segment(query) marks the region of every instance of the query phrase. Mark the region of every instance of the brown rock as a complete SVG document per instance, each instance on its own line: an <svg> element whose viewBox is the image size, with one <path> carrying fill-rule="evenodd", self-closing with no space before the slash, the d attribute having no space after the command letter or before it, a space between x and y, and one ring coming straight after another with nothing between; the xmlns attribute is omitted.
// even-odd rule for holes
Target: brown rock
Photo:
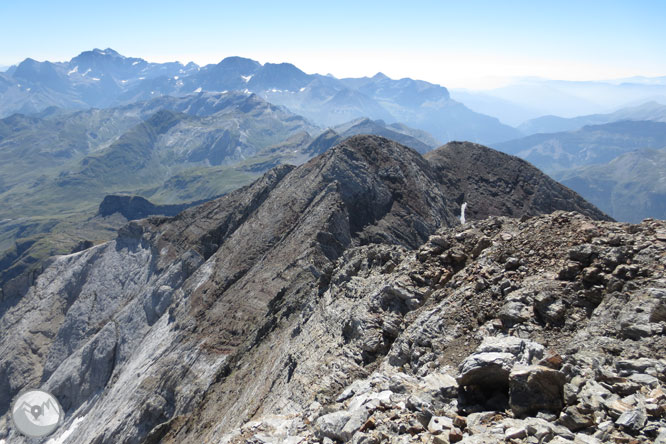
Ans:
<svg viewBox="0 0 666 444"><path fill-rule="evenodd" d="M563 407L563 387L565 383L565 376L557 370L544 366L536 365L534 366L515 366L509 376L509 404L515 415L520 417L533 414L542 411L558 413Z"/></svg>
<svg viewBox="0 0 666 444"><path fill-rule="evenodd" d="M457 428L454 428L450 430L449 435L449 440L451 443L455 443L461 441L463 438L463 434L461 430Z"/></svg>
<svg viewBox="0 0 666 444"><path fill-rule="evenodd" d="M548 352L546 356L537 364L548 367L557 370L561 369L563 363L563 359L559 354L552 352Z"/></svg>
<svg viewBox="0 0 666 444"><path fill-rule="evenodd" d="M376 422L374 417L370 417L361 427L359 430L361 432L365 432L363 431L374 429L376 426Z"/></svg>
<svg viewBox="0 0 666 444"><path fill-rule="evenodd" d="M462 416L458 415L456 415L453 420L453 425L458 428L463 429L465 429L467 424L466 418Z"/></svg>

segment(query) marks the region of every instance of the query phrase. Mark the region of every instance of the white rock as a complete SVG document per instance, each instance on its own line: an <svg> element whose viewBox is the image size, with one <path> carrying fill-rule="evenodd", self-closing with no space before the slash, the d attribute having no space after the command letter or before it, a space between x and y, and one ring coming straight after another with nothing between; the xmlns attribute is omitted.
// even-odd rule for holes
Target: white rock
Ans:
<svg viewBox="0 0 666 444"><path fill-rule="evenodd" d="M351 417L350 413L343 410L324 415L317 419L316 424L316 429L321 436L339 440L343 440L342 430Z"/></svg>
<svg viewBox="0 0 666 444"><path fill-rule="evenodd" d="M430 421L427 428L429 432L435 435L440 434L453 428L453 421L451 418L444 416L433 416Z"/></svg>

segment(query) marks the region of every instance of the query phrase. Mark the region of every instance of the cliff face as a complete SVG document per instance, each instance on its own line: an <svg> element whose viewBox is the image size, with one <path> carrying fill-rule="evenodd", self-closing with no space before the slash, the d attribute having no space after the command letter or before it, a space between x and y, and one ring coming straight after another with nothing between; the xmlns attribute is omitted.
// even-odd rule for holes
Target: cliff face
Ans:
<svg viewBox="0 0 666 444"><path fill-rule="evenodd" d="M23 387L40 386L57 396L67 413L68 442L216 442L254 418L275 415L305 415L314 400L321 406L333 403L346 385L385 367L416 377L439 371L442 363L455 363L456 355L426 368L416 365L410 348L426 344L410 339L418 328L438 328L425 310L461 285L448 289L453 276L479 267L480 252L505 238L491 229L498 220L487 222L489 233L474 245L451 249L443 247L459 238L442 240L441 264L424 266L417 250L438 228L458 226L462 189L473 218L499 213L525 217L557 209L576 210L598 220L605 215L523 162L519 172L493 164L494 151L474 147L474 155L455 165L467 151L451 154L446 146L425 158L405 147L379 137L355 136L298 168L280 165L251 185L172 217L157 217L131 222L119 231L117 240L54 260L23 299L1 313L0 328L4 333L0 348L0 414L7 425L9 403ZM491 309L483 316L452 311L447 316L468 320L449 327L462 352L474 336L467 336L494 315ZM501 287L499 301L507 294L505 283L493 282L487 288ZM303 422L304 433L325 433ZM532 251L548 251L535 241ZM470 162L480 162L484 167L476 170ZM10 430L10 442L21 439ZM575 226L562 227L563 235ZM544 227L556 223L545 218ZM492 197L492 205L481 204ZM489 332L507 334L509 330Z"/></svg>

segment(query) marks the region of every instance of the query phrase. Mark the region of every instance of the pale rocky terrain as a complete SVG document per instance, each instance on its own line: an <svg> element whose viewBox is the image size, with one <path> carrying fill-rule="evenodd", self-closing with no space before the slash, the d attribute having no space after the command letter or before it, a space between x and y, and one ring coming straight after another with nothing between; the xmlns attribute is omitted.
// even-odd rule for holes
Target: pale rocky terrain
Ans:
<svg viewBox="0 0 666 444"><path fill-rule="evenodd" d="M32 444L14 431L6 410L23 387L40 387L55 394L67 414L52 443L361 443L524 442L528 443L665 442L666 223L653 220L634 225L616 223L572 192L518 159L469 143L451 143L424 156L381 137L357 136L342 143L299 167L278 166L253 184L172 217L154 217L126 224L114 241L53 259L24 298L0 312L0 441ZM461 202L469 202L467 224L459 225Z"/></svg>
<svg viewBox="0 0 666 444"><path fill-rule="evenodd" d="M666 222L649 220L637 225L592 221L575 213L558 212L522 220L495 218L437 232L420 249L409 251L387 247L361 247L348 252L341 260L325 295L319 317L308 322L317 332L302 329L310 337L321 336L320 325L326 318L343 327L321 342L321 356L304 356L290 377L312 384L312 367L322 368L315 387L320 396L302 411L257 416L218 442L239 442L470 443L661 443L666 442L666 362L664 358L666 317ZM355 364L366 370L355 377L349 377Z"/></svg>

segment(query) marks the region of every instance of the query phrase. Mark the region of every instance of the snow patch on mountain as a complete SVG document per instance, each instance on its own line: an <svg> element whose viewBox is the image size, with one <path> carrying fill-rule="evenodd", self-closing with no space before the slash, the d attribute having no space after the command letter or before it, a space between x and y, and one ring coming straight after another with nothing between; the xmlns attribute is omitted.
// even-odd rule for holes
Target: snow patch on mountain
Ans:
<svg viewBox="0 0 666 444"><path fill-rule="evenodd" d="M76 429L79 425L85 418L85 416L81 416L81 417L74 419L70 427L61 435L57 438L53 438L49 440L46 444L64 444L69 437ZM1 441L0 444L1 444L5 441Z"/></svg>

